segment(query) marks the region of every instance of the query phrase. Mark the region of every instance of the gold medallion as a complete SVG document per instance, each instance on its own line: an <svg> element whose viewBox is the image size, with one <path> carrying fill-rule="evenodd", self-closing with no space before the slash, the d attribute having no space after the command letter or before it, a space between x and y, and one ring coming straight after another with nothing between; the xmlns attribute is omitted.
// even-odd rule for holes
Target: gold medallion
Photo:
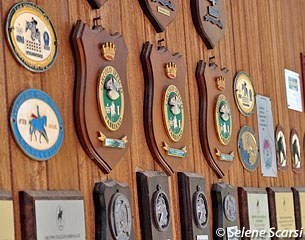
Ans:
<svg viewBox="0 0 305 240"><path fill-rule="evenodd" d="M176 86L172 85L171 85L166 88L166 90L164 95L163 106L163 116L167 133L169 137L172 141L177 142L182 138L184 127L184 115L183 104L181 96L179 91Z"/></svg>
<svg viewBox="0 0 305 240"><path fill-rule="evenodd" d="M121 79L117 71L111 66L106 66L102 71L100 75L97 88L97 92L99 111L102 119L105 125L109 130L114 131L118 130L123 122L124 110L124 94Z"/></svg>
<svg viewBox="0 0 305 240"><path fill-rule="evenodd" d="M253 114L255 106L256 101L255 98L255 92L253 84L251 79L249 75L242 71L236 75L234 83L234 95L237 106L241 113L246 116L250 116Z"/></svg>

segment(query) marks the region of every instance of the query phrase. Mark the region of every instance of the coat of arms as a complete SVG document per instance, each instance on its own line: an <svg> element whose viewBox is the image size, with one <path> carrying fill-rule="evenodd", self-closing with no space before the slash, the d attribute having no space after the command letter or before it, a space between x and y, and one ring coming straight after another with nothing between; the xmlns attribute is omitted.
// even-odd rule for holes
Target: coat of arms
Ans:
<svg viewBox="0 0 305 240"><path fill-rule="evenodd" d="M111 35L100 26L96 26L92 29L81 21L78 21L73 36L73 40L77 63L77 78L76 91L75 112L76 124L79 137L84 148L88 154L104 172L109 173L126 152L128 148L132 130L132 125L130 103L128 91L126 68L128 51L123 37L119 34Z"/></svg>
<svg viewBox="0 0 305 240"><path fill-rule="evenodd" d="M212 61L208 64L203 61L200 61L197 66L196 75L199 87L200 101L199 100L200 108L199 129L202 149L206 159L210 165L219 177L223 177L233 161L236 150L236 138L237 140L236 126L232 115L234 106L233 101L231 78L230 72L225 68L222 69L214 63ZM210 126L215 126L215 128L211 130Z"/></svg>
<svg viewBox="0 0 305 240"><path fill-rule="evenodd" d="M157 32L163 32L168 25L173 21L176 15L177 11L178 0L139 0L139 2L143 10L143 11L151 22Z"/></svg>
<svg viewBox="0 0 305 240"><path fill-rule="evenodd" d="M223 37L225 29L226 18L225 13L225 5L224 0L191 0L191 7L193 20L195 27L201 38L202 38L208 49L213 49L219 40Z"/></svg>
<svg viewBox="0 0 305 240"><path fill-rule="evenodd" d="M186 73L185 64L182 58L178 53L173 55L164 47L153 47L152 43L146 42L143 47L141 58L145 79L145 107L144 118L145 134L151 152L153 156L161 165L167 174L173 174L177 168L187 156L187 144L190 137L188 124L189 120L187 108L187 102L185 96L185 78Z"/></svg>

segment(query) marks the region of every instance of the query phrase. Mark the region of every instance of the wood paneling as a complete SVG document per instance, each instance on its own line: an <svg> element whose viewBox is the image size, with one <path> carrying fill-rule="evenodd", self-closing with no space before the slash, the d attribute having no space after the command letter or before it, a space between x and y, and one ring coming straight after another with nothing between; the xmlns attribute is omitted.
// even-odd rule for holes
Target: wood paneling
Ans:
<svg viewBox="0 0 305 240"><path fill-rule="evenodd" d="M24 190L79 190L84 194L86 217L87 239L94 240L94 208L92 194L94 183L112 178L118 181L129 183L133 199L134 223L136 238L141 239L140 230L136 175L136 170L161 170L160 166L154 162L146 143L143 120L144 79L140 59L140 55L143 43L149 41L156 45L158 40L165 39L162 44L168 47L171 52L181 52L187 65L187 87L186 96L189 101L189 114L191 121L188 126L193 134L190 139L189 160L181 165L179 170L196 172L206 177L207 190L211 190L211 184L219 181L205 160L201 150L198 129L199 96L195 76L196 63L201 59L207 61L209 57L216 56L216 63L229 69L233 75L240 70L247 71L252 77L257 94L268 95L272 100L274 127L279 123L283 126L288 141L291 128L296 128L299 133L302 146L305 129L304 113L287 110L284 76L284 67L301 74L300 53L305 51L305 24L302 20L305 4L304 0L225 0L227 22L225 36L213 50L208 51L195 29L191 18L190 1L180 0L176 19L169 25L164 33L157 34L149 21L143 13L137 0L108 0L100 10L91 10L87 0L54 0L50 1L40 0L31 0L45 10L53 22L59 38L59 49L57 61L51 69L44 73L31 73L18 64L11 53L5 37L4 26L9 9L20 0L1 0L0 5L0 85L0 110L0 135L2 139L0 147L0 189L12 191L15 205L16 240L21 239L18 191ZM75 128L73 111L75 80L75 63L70 38L76 20L81 19L91 25L93 17L100 15L102 24L110 33L121 32L125 38L129 50L127 75L132 105L133 127L132 145L129 151L109 175L103 174L84 152L79 142ZM26 88L38 88L50 95L56 103L63 117L65 132L62 148L55 157L46 162L38 162L30 159L21 152L15 142L9 128L10 107L18 94ZM261 167L251 173L244 170L237 156L224 181L235 186L265 187L270 186L305 186L304 174L293 174L291 166L290 146L288 146L289 171L283 173L279 172L277 178L261 177ZM169 180L173 218L173 239L181 239L177 177L175 173ZM250 117L245 117L235 111L234 118L239 126L249 125L258 135L256 112ZM211 211L211 197L208 193L209 206ZM302 150L303 161L305 156ZM210 224L212 228L212 218Z"/></svg>

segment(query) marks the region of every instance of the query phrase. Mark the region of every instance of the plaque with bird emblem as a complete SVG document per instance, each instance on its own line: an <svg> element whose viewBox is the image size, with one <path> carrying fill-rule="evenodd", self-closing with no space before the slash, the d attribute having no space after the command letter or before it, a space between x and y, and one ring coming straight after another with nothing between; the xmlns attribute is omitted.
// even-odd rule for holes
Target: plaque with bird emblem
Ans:
<svg viewBox="0 0 305 240"><path fill-rule="evenodd" d="M140 215L140 219L142 239L146 239L157 240L161 239L172 240L172 229L170 199L168 181L168 177L164 173L156 171L143 171L141 172L137 172L137 182L138 190Z"/></svg>
<svg viewBox="0 0 305 240"><path fill-rule="evenodd" d="M156 31L156 32L161 33L159 32L164 32L167 26L175 19L177 12L178 4L178 0L139 0L139 2L145 15L146 15L152 24Z"/></svg>
<svg viewBox="0 0 305 240"><path fill-rule="evenodd" d="M249 171L253 171L257 168L259 161L259 149L257 139L254 132L253 131L250 127L246 126L245 126L240 129L238 137L238 150L240 159L245 169Z"/></svg>
<svg viewBox="0 0 305 240"><path fill-rule="evenodd" d="M195 173L183 172L178 172L179 193L180 205L180 217L182 232L182 239L186 240L201 239L210 239L209 215L209 211L207 199L206 186L206 182L205 178Z"/></svg>
<svg viewBox="0 0 305 240"><path fill-rule="evenodd" d="M220 182L222 183L217 183L212 185L212 198L213 220L213 239L232 239L232 236L234 236L234 232L239 228L239 222L236 190L233 186ZM216 233L218 233L220 228L223 229L223 238L218 236Z"/></svg>
<svg viewBox="0 0 305 240"><path fill-rule="evenodd" d="M235 157L237 141L237 131L233 116L235 109L232 91L231 73L226 68L222 68L214 63L214 58L210 58L210 62L208 63L201 61L197 64L196 76L199 90L199 129L201 145L202 150L206 159L218 177L222 178L226 173L233 162L234 157ZM210 127L215 125L214 129Z"/></svg>
<svg viewBox="0 0 305 240"><path fill-rule="evenodd" d="M63 142L64 128L61 115L54 101L45 93L36 89L27 89L20 93L13 104L10 119L11 128L16 142L18 145L27 156L33 159L42 161L52 158L59 150Z"/></svg>
<svg viewBox="0 0 305 240"><path fill-rule="evenodd" d="M143 47L141 58L145 81L144 124L146 139L153 157L157 160L165 172L169 175L173 174L182 162L187 160L188 143L190 138L190 129L188 126L189 122L188 103L185 94L186 70L185 63L181 55L170 53L168 49L164 47L153 47L152 43L146 42Z"/></svg>
<svg viewBox="0 0 305 240"><path fill-rule="evenodd" d="M94 26L93 29L81 21L77 21L72 38L76 57L77 69L75 112L76 127L80 141L86 152L90 157L105 173L109 173L128 150L130 144L132 129L132 121L130 101L128 90L126 67L128 52L124 38L118 33L111 35L101 26Z"/></svg>
<svg viewBox="0 0 305 240"><path fill-rule="evenodd" d="M279 170L284 172L288 170L288 166L287 151L286 139L285 136L284 131L281 125L279 125L276 127L275 136L276 145L277 161L277 165Z"/></svg>
<svg viewBox="0 0 305 240"><path fill-rule="evenodd" d="M124 183L117 182L113 180L106 180L106 181L97 183L95 184L93 196L94 196L95 214L95 230L96 228L95 237L96 240L131 240L135 239L134 234L132 211L132 204L131 193L128 185Z"/></svg>
<svg viewBox="0 0 305 240"><path fill-rule="evenodd" d="M20 206L21 234L23 239L69 239L86 239L85 216L83 195L78 191L74 191L23 191L19 192Z"/></svg>
<svg viewBox="0 0 305 240"><path fill-rule="evenodd" d="M280 230L279 234L284 234L282 235L278 235L279 239L288 239L287 232L296 230L295 211L294 201L292 189L288 188L272 187L267 187L268 197L269 208L270 224L270 228L274 228L273 232Z"/></svg>
<svg viewBox="0 0 305 240"><path fill-rule="evenodd" d="M239 201L240 217L240 227L245 229L245 231L252 231L253 233L256 231L265 231L266 233L270 231L269 213L268 198L267 192L265 188L241 187L239 187L238 190ZM263 239L269 239L268 237Z"/></svg>
<svg viewBox="0 0 305 240"><path fill-rule="evenodd" d="M192 14L193 22L198 33L204 42L208 49L213 49L217 43L221 40L224 35L226 22L225 5L225 0L191 0L191 10Z"/></svg>
<svg viewBox="0 0 305 240"><path fill-rule="evenodd" d="M290 138L292 161L292 168L295 173L301 173L303 167L301 153L301 146L298 133L296 129L292 129L290 133Z"/></svg>
<svg viewBox="0 0 305 240"><path fill-rule="evenodd" d="M90 5L92 9L100 9L102 5L106 2L108 1L106 0L88 0L88 2Z"/></svg>
<svg viewBox="0 0 305 240"><path fill-rule="evenodd" d="M11 49L18 62L27 69L33 72L43 72L52 67L56 60L58 49L58 43L56 33L53 25L50 19L47 15L41 8L34 4L29 2L21 2L14 5L9 11L6 26L7 38Z"/></svg>

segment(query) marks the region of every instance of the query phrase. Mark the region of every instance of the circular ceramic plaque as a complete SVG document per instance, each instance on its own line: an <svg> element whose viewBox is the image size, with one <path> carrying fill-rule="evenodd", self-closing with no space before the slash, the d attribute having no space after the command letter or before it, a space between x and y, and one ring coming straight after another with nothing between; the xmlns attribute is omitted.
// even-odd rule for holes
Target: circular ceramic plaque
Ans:
<svg viewBox="0 0 305 240"><path fill-rule="evenodd" d="M233 125L230 106L225 96L221 94L220 94L217 99L215 110L215 121L217 132L218 137L220 141L223 145L225 145L229 144L232 133L232 123Z"/></svg>
<svg viewBox="0 0 305 240"><path fill-rule="evenodd" d="M287 154L287 149L285 137L283 129L281 125L278 125L276 129L275 137L276 143L277 161L277 165L279 170L282 171L287 171L288 167Z"/></svg>
<svg viewBox="0 0 305 240"><path fill-rule="evenodd" d="M256 169L258 165L259 160L258 143L255 135L253 131L250 127L246 126L245 126L241 128L241 129L238 136L238 147L240 159L241 160L243 165L248 171L252 171Z"/></svg>
<svg viewBox="0 0 305 240"><path fill-rule="evenodd" d="M154 222L159 231L166 231L170 223L170 215L169 200L166 193L159 188L158 187L158 191L155 192L153 196L153 207L154 215L153 213L154 218Z"/></svg>
<svg viewBox="0 0 305 240"><path fill-rule="evenodd" d="M241 70L236 76L234 82L234 94L236 105L237 103L238 108L243 115L248 116L252 115L254 111L256 101L255 98L255 92L253 84L251 79L249 75Z"/></svg>
<svg viewBox="0 0 305 240"><path fill-rule="evenodd" d="M120 193L116 193L113 197L112 202L111 200L110 215L110 219L112 234L114 235L115 239L122 240L126 240L130 239L132 226L132 218L131 209L129 201L124 194Z"/></svg>
<svg viewBox="0 0 305 240"><path fill-rule="evenodd" d="M179 91L176 86L172 85L171 85L166 88L166 90L164 95L163 106L163 115L165 123L166 129L168 135L172 141L177 142L181 139L183 135L184 125L184 115L183 102Z"/></svg>
<svg viewBox="0 0 305 240"><path fill-rule="evenodd" d="M194 195L193 205L194 207L194 212L195 220L197 227L202 228L206 227L208 220L208 209L206 197L203 191L197 191Z"/></svg>
<svg viewBox="0 0 305 240"><path fill-rule="evenodd" d="M109 130L114 131L118 130L123 122L124 110L124 95L121 78L114 67L110 66L106 66L102 71L99 78L98 85L98 89L97 87L98 93L97 95L98 99L99 111L104 123Z"/></svg>
<svg viewBox="0 0 305 240"><path fill-rule="evenodd" d="M6 25L7 38L12 51L18 61L29 70L35 72L43 72L49 69L55 62L57 55L57 37L52 23L44 11L34 4L29 2L20 2L13 6L9 12Z"/></svg>
<svg viewBox="0 0 305 240"><path fill-rule="evenodd" d="M16 141L25 154L34 159L39 160L47 160L54 156L60 149L63 139L63 134L64 132L62 118L56 105L50 97L42 91L34 89L29 89L24 91L18 96L13 105L10 120L12 131Z"/></svg>
<svg viewBox="0 0 305 240"><path fill-rule="evenodd" d="M237 208L236 201L235 197L229 194L229 195L226 196L224 200L224 211L225 215L228 220L233 222L234 221L237 219Z"/></svg>

